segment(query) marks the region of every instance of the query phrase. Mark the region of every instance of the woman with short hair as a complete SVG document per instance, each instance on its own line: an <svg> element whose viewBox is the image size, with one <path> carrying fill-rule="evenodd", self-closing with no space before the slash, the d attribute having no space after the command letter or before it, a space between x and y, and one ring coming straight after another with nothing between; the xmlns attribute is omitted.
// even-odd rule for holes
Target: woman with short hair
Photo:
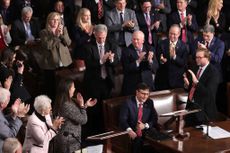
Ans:
<svg viewBox="0 0 230 153"><path fill-rule="evenodd" d="M61 117L57 117L52 124L51 116L50 116L52 108L51 107L51 99L48 97L44 95L40 95L35 98L34 105L35 112L29 117L27 125L26 132L25 140L23 146L23 152L28 153L48 153L49 143L51 139L55 136L56 136L58 130L64 122L64 119Z"/></svg>

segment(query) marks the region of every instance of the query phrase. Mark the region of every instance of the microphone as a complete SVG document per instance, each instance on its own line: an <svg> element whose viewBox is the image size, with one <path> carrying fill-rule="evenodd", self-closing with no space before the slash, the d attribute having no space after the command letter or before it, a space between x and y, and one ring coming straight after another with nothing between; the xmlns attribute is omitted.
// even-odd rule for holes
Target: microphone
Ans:
<svg viewBox="0 0 230 153"><path fill-rule="evenodd" d="M70 136L69 135L76 139L79 144L80 144L80 148L81 152L82 153L82 146L81 139L80 138L75 136L75 134L67 131L65 131L61 134L64 135L66 137Z"/></svg>
<svg viewBox="0 0 230 153"><path fill-rule="evenodd" d="M206 137L209 137L209 126L210 120L208 116L201 106L197 103L196 104L193 100L193 102L189 102L194 106L194 105L199 108L198 109L200 109L202 113L203 112L205 120L206 120L207 131L206 132ZM193 109L197 109L197 108L191 108ZM189 109L190 111L190 108ZM202 120L202 122L203 122L203 121Z"/></svg>

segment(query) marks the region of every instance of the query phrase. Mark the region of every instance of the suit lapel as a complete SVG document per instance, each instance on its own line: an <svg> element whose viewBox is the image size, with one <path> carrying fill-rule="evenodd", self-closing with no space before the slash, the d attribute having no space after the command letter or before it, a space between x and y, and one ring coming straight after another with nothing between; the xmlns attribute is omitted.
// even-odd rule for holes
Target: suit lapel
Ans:
<svg viewBox="0 0 230 153"><path fill-rule="evenodd" d="M100 59L99 51L97 45L96 40L92 46L92 51L95 58L96 59Z"/></svg>
<svg viewBox="0 0 230 153"><path fill-rule="evenodd" d="M135 117L136 122L138 119L138 113L137 102L135 96L133 96L132 99L132 104L131 108L132 106L131 111L132 109Z"/></svg>

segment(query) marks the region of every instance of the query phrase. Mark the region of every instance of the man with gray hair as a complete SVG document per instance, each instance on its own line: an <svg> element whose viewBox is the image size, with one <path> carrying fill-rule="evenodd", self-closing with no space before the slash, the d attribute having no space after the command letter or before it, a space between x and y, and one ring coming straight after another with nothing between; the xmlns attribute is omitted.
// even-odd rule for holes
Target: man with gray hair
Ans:
<svg viewBox="0 0 230 153"><path fill-rule="evenodd" d="M89 124L88 127L92 127L96 130L91 134L95 134L102 130L102 126L97 128L97 125L103 126L103 120L100 124L97 119L102 118L102 100L103 100L110 97L111 95L111 91L114 86L114 67L118 64L117 46L113 43L107 39L107 29L106 25L102 24L99 24L94 27L94 31L95 41L91 41L85 48L85 61L86 69L84 77L85 87L86 96L89 98L91 97L93 98L97 98L98 102L94 108L93 108L88 112L89 120L87 124Z"/></svg>
<svg viewBox="0 0 230 153"><path fill-rule="evenodd" d="M21 12L21 18L16 20L13 22L11 31L12 41L13 46L18 46L16 45L23 46L30 46L35 44L37 39L39 38L40 26L40 24L37 19L36 19L32 17L33 13L33 9L31 7L27 6L23 8Z"/></svg>
<svg viewBox="0 0 230 153"><path fill-rule="evenodd" d="M22 124L22 121L18 118L25 116L25 115L29 110L29 105L26 105L26 106L19 104L21 103L20 99L17 99L14 103L11 108L12 112L10 115L4 115L2 111L6 108L9 102L10 98L10 93L8 90L1 87L0 88L0 128L1 126L0 135L0 153L2 153L2 146L5 139L11 137L15 137L17 134Z"/></svg>

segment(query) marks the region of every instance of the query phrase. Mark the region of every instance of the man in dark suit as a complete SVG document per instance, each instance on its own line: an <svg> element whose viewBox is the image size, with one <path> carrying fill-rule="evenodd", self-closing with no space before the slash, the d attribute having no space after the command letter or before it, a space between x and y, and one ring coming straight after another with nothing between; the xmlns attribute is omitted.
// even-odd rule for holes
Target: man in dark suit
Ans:
<svg viewBox="0 0 230 153"><path fill-rule="evenodd" d="M169 38L162 41L160 43L158 46L157 53L157 58L159 62L160 65L156 75L156 89L159 90L170 89L183 87L183 74L186 68L188 55L188 51L185 43L180 40L179 38L181 29L180 29L179 25L175 24L170 27L169 34Z"/></svg>
<svg viewBox="0 0 230 153"><path fill-rule="evenodd" d="M133 96L126 101L123 105L120 110L120 115L119 119L120 123L120 127L124 130L128 131L128 134L132 140L132 153L140 153L143 151L142 144L143 146L144 133L148 130L154 127L157 128L158 124L157 125L158 117L156 110L155 110L153 101L149 98L149 88L145 83L141 83L137 85L135 96Z"/></svg>
<svg viewBox="0 0 230 153"><path fill-rule="evenodd" d="M212 63L217 69L221 75L221 79L222 78L222 74L221 63L223 56L225 47L224 42L217 37L213 36L215 35L215 29L213 25L205 25L203 29L203 35L197 39L196 39L192 50L194 56L195 54L196 49L201 47L202 48L206 48L211 51L211 56L210 63Z"/></svg>
<svg viewBox="0 0 230 153"><path fill-rule="evenodd" d="M3 23L7 25L11 25L14 20L15 20L15 15L16 17L14 7L11 2L11 0L1 0L0 7L0 11L3 21Z"/></svg>
<svg viewBox="0 0 230 153"><path fill-rule="evenodd" d="M92 23L96 24L100 23L104 23L104 17L106 12L109 11L115 7L114 2L113 0L83 0L82 2L82 6L83 8L87 8L91 11L91 15ZM99 8L102 7L102 9Z"/></svg>
<svg viewBox="0 0 230 153"><path fill-rule="evenodd" d="M184 74L184 82L185 88L189 89L188 100L186 107L186 109L202 109L202 111L198 113L187 116L186 120L186 124L188 125L201 124L210 120L214 120L215 119L217 114L217 110L215 100L217 89L219 82L219 76L218 72L214 66L210 63L211 55L211 53L205 48L198 48L196 52L196 60L197 66L195 70L196 71L188 70L189 75Z"/></svg>
<svg viewBox="0 0 230 153"><path fill-rule="evenodd" d="M163 27L162 28L161 20L159 14L152 12L151 11L151 6L152 8L151 1L152 0L142 0L140 4L141 4L141 11L136 12L136 15L138 23L140 29L145 35L145 43L150 44L148 45L153 45L155 48L157 44L157 32L161 32Z"/></svg>
<svg viewBox="0 0 230 153"><path fill-rule="evenodd" d="M94 27L94 33L96 40L91 42L86 46L85 51L85 61L86 69L84 77L85 87L85 91L86 97L88 97L97 98L98 102L96 106L90 110L88 112L89 120L87 124L88 127L93 128L94 128L95 132L90 134L96 134L100 132L103 130L101 126L103 125L102 112L102 100L103 100L110 97L111 91L114 86L114 72L115 74L114 68L115 66L118 62L118 57L116 52L117 48L114 44L110 42L106 39L107 35L107 28L104 24L99 24ZM99 121L98 119L100 119L100 123Z"/></svg>
<svg viewBox="0 0 230 153"><path fill-rule="evenodd" d="M11 31L12 41L12 45L15 46L19 45L20 46L30 46L35 44L36 42L36 40L39 36L40 29L40 25L38 21L32 17L33 13L33 11L31 7L27 6L22 9L21 18L21 19L16 20L12 25Z"/></svg>
<svg viewBox="0 0 230 153"><path fill-rule="evenodd" d="M122 90L122 94L125 95L129 95L134 94L137 84L141 82L145 82L150 88L151 92L155 89L153 75L155 75L158 68L158 63L155 56L152 48L147 46L148 45L144 45L144 33L141 31L136 31L133 33L132 40L132 44L128 47L124 48L123 52L122 50L122 54L121 61L123 66L124 76Z"/></svg>
<svg viewBox="0 0 230 153"><path fill-rule="evenodd" d="M193 34L193 33L198 31L198 26L195 15L188 9L187 8L188 4L188 0L177 0L177 11L171 13L168 19L168 25L169 27L174 24L179 24L181 28L181 34L180 38L181 40L189 45L194 41Z"/></svg>

